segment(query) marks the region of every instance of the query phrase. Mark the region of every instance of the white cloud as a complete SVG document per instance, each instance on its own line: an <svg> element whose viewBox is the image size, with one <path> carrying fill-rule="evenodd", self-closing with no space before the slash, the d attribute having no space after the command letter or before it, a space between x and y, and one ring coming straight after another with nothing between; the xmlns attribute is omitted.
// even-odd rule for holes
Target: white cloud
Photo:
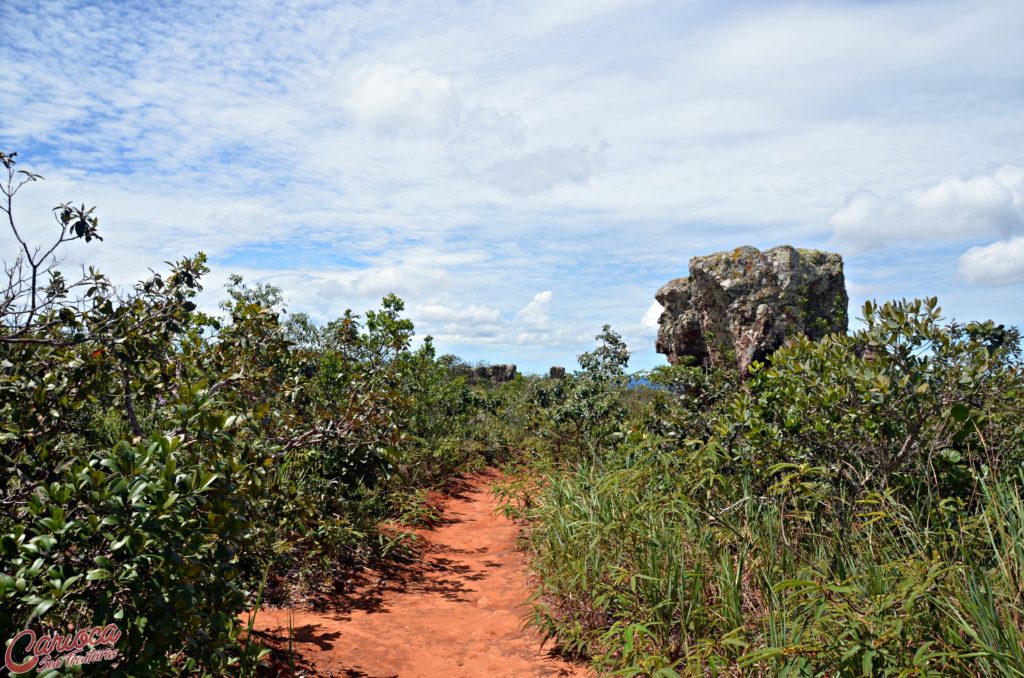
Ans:
<svg viewBox="0 0 1024 678"><path fill-rule="evenodd" d="M446 137L456 129L462 116L463 103L449 78L422 68L414 68L397 64L375 64L358 70L352 75L345 103L347 109L357 124L365 125L380 135L420 135Z"/></svg>
<svg viewBox="0 0 1024 678"><path fill-rule="evenodd" d="M925 240L963 241L987 237L1004 238L1013 233L1024 231L1024 167L1002 166L988 173L966 178L948 177L933 185L900 193L881 196L865 190L851 195L843 208L833 213L828 221L837 244L860 249L883 247Z"/></svg>
<svg viewBox="0 0 1024 678"><path fill-rule="evenodd" d="M413 310L413 317L433 322L462 323L493 323L499 319L500 315L498 310L479 305L471 305L460 308L453 308L440 304L425 304Z"/></svg>
<svg viewBox="0 0 1024 678"><path fill-rule="evenodd" d="M641 320L641 325L644 329L656 332L659 326L659 319L665 308L658 302L654 301L644 314Z"/></svg>
<svg viewBox="0 0 1024 678"><path fill-rule="evenodd" d="M971 283L985 285L1005 285L1024 282L1024 236L1019 236L1003 241L999 241L986 246L971 248L961 255L957 263L958 272Z"/></svg>
<svg viewBox="0 0 1024 678"><path fill-rule="evenodd" d="M552 297L552 293L549 289L536 294L528 304L518 311L515 317L515 322L526 327L537 330L546 330L550 328L551 324L551 320L548 314L550 304Z"/></svg>
<svg viewBox="0 0 1024 678"><path fill-rule="evenodd" d="M510 327L506 328L510 335L514 335L517 344L534 348L559 349L563 351L586 345L592 338L593 332L589 329L582 329L583 325L578 320L564 318L558 323L553 322L550 313L553 294L549 289L536 294L531 301L517 312Z"/></svg>
<svg viewBox="0 0 1024 678"><path fill-rule="evenodd" d="M1024 282L1024 167L1005 164L986 173L965 177L947 177L933 184L883 196L867 191L861 191L849 196L844 207L833 213L829 220L835 245L857 252L873 250L928 246L932 248L996 240L990 244L971 247L960 255L956 267L961 277L976 285L1003 285Z"/></svg>
<svg viewBox="0 0 1024 678"><path fill-rule="evenodd" d="M1024 166L1024 99L1007 93L1024 92L1024 15L1014 1L979 0L968 14L948 0L743 3L595 0L533 2L400 4L279 2L271 12L258 4L187 3L172 10L117 2L100 11L77 2L0 1L0 44L0 143L50 179L24 195L22 214L41 214L41 230L53 203L70 199L98 205L105 242L76 249L72 263L93 262L125 283L168 260L203 248L214 261L207 299L229 270L279 283L295 309L329 320L347 307L364 311L390 290L402 294L419 329L439 336L439 349L468 357L569 365L608 321L651 361L653 293L664 281L684 273L689 257L742 244L826 246L828 235L847 258L847 273L879 297L938 293L949 314L967 318L977 309L956 278L956 257L973 245L1006 250L1020 235L1020 168ZM1002 322L1024 323L1014 288L987 290L985 311ZM540 330L514 319L532 291L552 291ZM990 284L996 277L977 276L968 262L962 277ZM82 40L66 40L68 24Z"/></svg>
<svg viewBox="0 0 1024 678"><path fill-rule="evenodd" d="M490 172L491 180L496 186L517 195L524 196L538 193L563 184L581 184L586 182L594 172L603 165L607 148L607 144L600 144L595 147L580 144L571 147L551 146L539 151L499 162L492 167Z"/></svg>
<svg viewBox="0 0 1024 678"><path fill-rule="evenodd" d="M311 273L324 282L318 286L317 296L331 299L347 297L359 299L379 299L392 292L405 296L420 296L429 290L435 292L449 285L450 281L448 273L442 269L414 269L391 266L372 268L354 272L343 272L321 271Z"/></svg>

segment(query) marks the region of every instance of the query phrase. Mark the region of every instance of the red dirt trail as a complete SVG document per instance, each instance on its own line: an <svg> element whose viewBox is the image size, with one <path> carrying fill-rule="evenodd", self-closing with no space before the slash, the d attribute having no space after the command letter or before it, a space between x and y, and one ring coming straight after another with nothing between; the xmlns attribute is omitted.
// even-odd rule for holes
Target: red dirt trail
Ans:
<svg viewBox="0 0 1024 678"><path fill-rule="evenodd" d="M514 548L519 529L512 521L495 513L498 503L488 488L497 475L481 474L470 478L445 501L442 523L434 529L418 531L425 544L418 564L348 595L335 596L321 609L265 608L258 613L255 627L261 638L276 648L287 649L290 613L297 675L336 676L350 678L450 678L554 676L590 676L582 666L569 663L540 650L540 638L521 623L528 610L525 601L531 589L522 554ZM291 673L286 660L284 676Z"/></svg>

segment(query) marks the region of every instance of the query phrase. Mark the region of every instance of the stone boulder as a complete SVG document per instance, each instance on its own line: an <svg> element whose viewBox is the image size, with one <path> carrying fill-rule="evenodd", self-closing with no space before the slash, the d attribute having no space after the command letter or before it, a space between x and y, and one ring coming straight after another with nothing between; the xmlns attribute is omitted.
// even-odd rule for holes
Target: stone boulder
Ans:
<svg viewBox="0 0 1024 678"><path fill-rule="evenodd" d="M763 360L783 344L787 337L800 333L817 340L829 332L846 332L848 325L848 297L845 287L842 258L839 254L782 246L763 251L746 245L731 251L695 257L689 263L689 276L672 280L657 291L656 299L665 308L660 318L656 349L674 365L690 357L696 364L723 366L734 364L744 375L753 360Z"/></svg>
<svg viewBox="0 0 1024 678"><path fill-rule="evenodd" d="M559 366L552 366L549 371L549 378L556 379L560 379L565 378L566 374L566 368Z"/></svg>
<svg viewBox="0 0 1024 678"><path fill-rule="evenodd" d="M488 381L496 384L511 381L515 378L517 371L517 366L513 364L506 364L502 365L495 365L476 367L471 371L469 379L470 383L477 383Z"/></svg>

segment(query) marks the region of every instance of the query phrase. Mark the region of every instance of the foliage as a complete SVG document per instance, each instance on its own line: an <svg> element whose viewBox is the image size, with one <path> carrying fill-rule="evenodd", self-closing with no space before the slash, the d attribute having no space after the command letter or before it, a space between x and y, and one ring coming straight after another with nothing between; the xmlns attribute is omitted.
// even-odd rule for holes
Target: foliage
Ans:
<svg viewBox="0 0 1024 678"><path fill-rule="evenodd" d="M658 368L630 382L626 343L606 325L573 375L468 386L471 366L452 355L437 356L430 336L417 343L401 299L389 294L377 309L320 324L304 314L287 314L284 291L232 275L218 316L203 314L194 303L208 266L202 252L126 290L91 268L71 280L57 263L61 251L102 241L94 208L59 204L49 244L35 246L13 219L13 196L42 177L16 168L15 155L0 154L3 210L15 245L0 302L0 484L0 635L118 623L121 675L245 673L261 655L256 643L243 642L245 609L254 615L262 601L402 550L378 527L386 518L425 526L438 519L427 494L460 472L503 462L516 474L500 488L509 514L527 521L526 544L539 584L531 620L547 637L613 675L1024 675L1024 407L1020 332L990 323L943 323L936 299L866 304L862 330L815 341L798 336L741 379L733 370L685 365Z"/></svg>
<svg viewBox="0 0 1024 678"><path fill-rule="evenodd" d="M625 374L629 354L625 341L606 324L595 338L598 343L594 350L580 355L578 361L582 370L569 379L551 379L538 383L532 394L532 404L538 407L533 425L554 447L556 457L560 459L566 455L593 454L601 443L616 431L625 414L622 404L621 393L625 390L628 379Z"/></svg>
<svg viewBox="0 0 1024 678"><path fill-rule="evenodd" d="M988 323L942 324L937 303L932 299L865 306L863 330L814 342L797 336L741 383L733 373L688 366L661 367L647 376L660 392L620 391L617 433L600 437L591 455L568 460L554 447L522 475L533 480L506 488L510 509L530 521L529 548L539 585L532 622L565 650L589 657L599 669L619 675L1019 675L1024 672L1022 511L1020 467L1024 429L1020 341L1017 332Z"/></svg>
<svg viewBox="0 0 1024 678"><path fill-rule="evenodd" d="M621 336L606 324L595 338L599 345L592 351L580 355L578 359L583 375L596 381L610 382L622 379L630 357L627 347Z"/></svg>
<svg viewBox="0 0 1024 678"><path fill-rule="evenodd" d="M286 317L282 290L231 276L220 318L199 313L193 300L208 268L201 252L124 291L92 268L79 280L68 282L57 262L63 247L101 240L95 209L61 204L56 210L56 236L49 246L34 247L13 219L12 200L22 187L42 177L16 169L14 154L0 156L7 171L3 208L19 253L6 266L7 284L0 313L0 460L9 471L0 480L0 627L5 640L24 627L46 630L113 622L121 626L119 674L194 673L217 675L251 666L260 648L240 643L241 615L267 587L315 580L389 551L391 544L376 529L388 516L417 514L426 488L438 486L480 457L477 447L461 444L473 399L463 379L451 375L451 361L438 360L429 337L413 349L413 324L402 316L403 302L393 295L363 317L350 312L322 327L303 316Z"/></svg>
<svg viewBox="0 0 1024 678"><path fill-rule="evenodd" d="M750 397L737 399L722 427L743 421L742 442L732 447L737 458L760 464L781 464L787 469L806 468L851 490L896 488L906 492L928 491L948 497L972 495L980 478L999 471L1003 465L1019 461L1018 437L1024 418L1018 405L1023 397L1018 333L977 324L941 326L935 298L910 302L868 303L864 309L865 328L850 335L831 335L816 344L800 337L774 354L771 367L756 370Z"/></svg>

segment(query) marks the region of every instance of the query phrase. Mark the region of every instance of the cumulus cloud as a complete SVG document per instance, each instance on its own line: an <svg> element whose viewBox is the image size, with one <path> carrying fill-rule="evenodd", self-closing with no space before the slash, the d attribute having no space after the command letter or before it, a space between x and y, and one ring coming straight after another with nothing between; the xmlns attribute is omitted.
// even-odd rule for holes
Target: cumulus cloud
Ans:
<svg viewBox="0 0 1024 678"><path fill-rule="evenodd" d="M1003 285L1024 282L1024 236L1019 236L1003 241L999 241L986 246L974 247L963 253L959 258L957 265L958 271L965 279L974 284L987 285Z"/></svg>
<svg viewBox="0 0 1024 678"><path fill-rule="evenodd" d="M658 302L654 301L644 314L641 320L641 326L646 330L656 332L659 326L659 319L665 308Z"/></svg>
<svg viewBox="0 0 1024 678"><path fill-rule="evenodd" d="M966 177L947 177L933 184L896 194L882 195L863 190L849 196L844 207L833 213L829 219L835 244L857 252L920 245L943 246L995 240L989 244L972 247L961 254L957 262L957 270L962 278L979 285L1004 285L1024 281L1024 166L1004 165L985 173Z"/></svg>
<svg viewBox="0 0 1024 678"><path fill-rule="evenodd" d="M849 196L844 206L832 214L828 220L836 243L855 249L864 250L911 242L932 241L965 241L980 238L1002 238L1024 231L1024 167L1002 166L989 173L966 178L948 177L930 186L892 195L881 195L868 191L861 191Z"/></svg>
<svg viewBox="0 0 1024 678"><path fill-rule="evenodd" d="M426 69L397 64L381 63L362 67L351 76L344 106L356 123L368 127L378 134L387 136L416 135L447 137L459 126L463 110L463 101L456 91L450 78Z"/></svg>
<svg viewBox="0 0 1024 678"><path fill-rule="evenodd" d="M580 332L576 324L563 319L558 323L554 323L550 316L550 308L553 295L549 289L536 294L526 305L517 312L509 329L515 336L517 343L522 346L545 347L563 347L578 344L588 338L588 332Z"/></svg>
<svg viewBox="0 0 1024 678"><path fill-rule="evenodd" d="M552 293L549 289L536 294L528 304L518 311L515 317L515 322L530 329L539 330L546 330L550 328L551 324L551 320L548 314L550 304L552 297Z"/></svg>

